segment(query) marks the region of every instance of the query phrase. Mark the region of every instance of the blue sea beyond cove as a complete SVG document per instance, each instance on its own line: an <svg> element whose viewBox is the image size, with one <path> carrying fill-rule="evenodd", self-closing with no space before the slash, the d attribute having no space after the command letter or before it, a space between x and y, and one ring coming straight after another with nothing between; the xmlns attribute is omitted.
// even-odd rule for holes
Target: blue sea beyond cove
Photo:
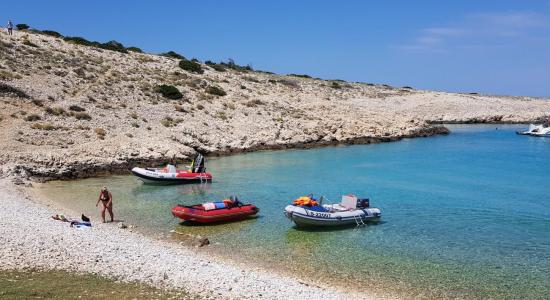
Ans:
<svg viewBox="0 0 550 300"><path fill-rule="evenodd" d="M526 127L517 125L450 126L452 135L410 139L383 144L331 147L306 150L268 151L209 159L207 169L215 175L213 184L161 187L143 185L133 176L115 176L67 182L50 182L43 187L44 195L76 211L97 215L95 205L96 195L102 185L108 185L113 193L116 216L153 234L167 233L171 230L207 236L222 255L289 272L299 272L303 275L359 288L364 284L366 288L412 297L445 298L547 299L550 293L550 139L515 135L514 131ZM382 210L382 222L376 225L338 230L303 231L296 228L283 216L283 208L294 199L310 192L338 202L342 194L353 193L361 197L370 197L371 205ZM260 217L246 221L215 226L181 226L170 214L171 207L178 203L187 204L223 199L231 194L239 195L242 200L252 202L260 208Z"/></svg>

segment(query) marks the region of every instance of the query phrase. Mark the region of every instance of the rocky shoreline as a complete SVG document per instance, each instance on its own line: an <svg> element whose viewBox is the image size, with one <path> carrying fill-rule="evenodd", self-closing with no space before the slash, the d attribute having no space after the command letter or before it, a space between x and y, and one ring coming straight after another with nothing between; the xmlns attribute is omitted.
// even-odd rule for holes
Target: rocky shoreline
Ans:
<svg viewBox="0 0 550 300"><path fill-rule="evenodd" d="M81 161L77 161L73 163L65 163L61 168L38 165L16 165L11 172L8 172L5 177L11 177L15 178L17 183L23 183L24 181L39 182L43 182L54 180L80 179L98 176L121 174L129 174L132 167L137 166L159 166L169 163L184 163L184 161L173 158L144 158L137 157L107 162ZM411 134L405 136L393 137L372 138L368 137L357 137L344 141L316 141L303 143L276 145L260 145L245 149L231 149L207 154L211 156L222 156L249 152L269 150L304 149L340 145L374 144L377 143L398 141L404 138L408 138L427 137L435 135L446 135L450 132L445 126L431 126L427 128L418 130Z"/></svg>

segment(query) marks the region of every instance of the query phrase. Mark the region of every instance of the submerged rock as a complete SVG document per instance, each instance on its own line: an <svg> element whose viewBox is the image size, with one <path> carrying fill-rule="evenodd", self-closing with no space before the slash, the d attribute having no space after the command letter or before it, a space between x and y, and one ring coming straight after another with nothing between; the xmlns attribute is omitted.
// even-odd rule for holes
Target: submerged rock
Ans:
<svg viewBox="0 0 550 300"><path fill-rule="evenodd" d="M210 243L209 239L205 237L206 238L203 238L199 239L199 242L198 247L202 247L210 244Z"/></svg>

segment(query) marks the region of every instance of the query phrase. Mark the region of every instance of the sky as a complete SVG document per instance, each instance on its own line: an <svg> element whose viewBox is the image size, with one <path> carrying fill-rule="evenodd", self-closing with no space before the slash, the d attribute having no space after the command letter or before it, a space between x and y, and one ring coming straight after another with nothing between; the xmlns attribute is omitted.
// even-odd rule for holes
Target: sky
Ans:
<svg viewBox="0 0 550 300"><path fill-rule="evenodd" d="M33 28L54 30L68 36L81 36L91 40L103 41L116 40L128 46L136 46L151 54L173 50L189 58L218 61L230 58L243 65L250 64L256 69L283 74L294 73L323 78L386 84L452 92L474 92L503 95L521 95L550 97L550 0L511 1L507 0L399 0L372 1L348 0L302 0L254 1L250 0L218 1L211 0L193 1L127 1L22 0L3 3L0 13L0 22L27 23Z"/></svg>

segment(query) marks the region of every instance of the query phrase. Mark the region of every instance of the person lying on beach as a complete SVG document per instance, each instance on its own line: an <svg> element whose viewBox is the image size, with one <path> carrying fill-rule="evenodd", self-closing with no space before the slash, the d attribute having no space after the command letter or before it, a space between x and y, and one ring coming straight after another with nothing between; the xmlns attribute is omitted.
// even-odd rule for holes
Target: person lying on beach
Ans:
<svg viewBox="0 0 550 300"><path fill-rule="evenodd" d="M102 222L104 223L106 222L105 217L105 211L107 210L110 216L111 222L115 221L114 220L113 207L112 201L113 199L111 192L106 189L108 188L104 186L100 192L99 197L96 203L96 208L100 202L102 203L101 212Z"/></svg>

